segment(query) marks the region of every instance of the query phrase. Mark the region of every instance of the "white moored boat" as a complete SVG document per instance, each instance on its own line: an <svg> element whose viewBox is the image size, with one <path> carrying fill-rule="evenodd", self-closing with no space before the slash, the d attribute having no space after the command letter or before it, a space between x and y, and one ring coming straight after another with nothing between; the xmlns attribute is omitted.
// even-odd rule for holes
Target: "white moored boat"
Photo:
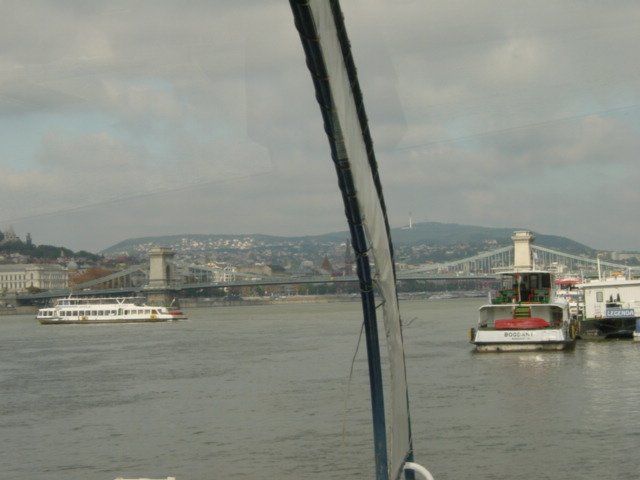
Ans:
<svg viewBox="0 0 640 480"><path fill-rule="evenodd" d="M54 306L39 309L35 318L42 324L81 324L162 322L186 319L182 311L173 307L169 307L145 305L141 297L88 298L76 297L65 297L57 300Z"/></svg>
<svg viewBox="0 0 640 480"><path fill-rule="evenodd" d="M476 346L476 350L481 352L546 350L561 350L572 348L575 344L576 322L571 319L568 302L563 299L556 299L553 274L547 271L535 269L531 260L530 242L535 238L530 232L514 232L515 264L513 269L500 273L501 286L497 294L490 298L490 303L480 307L477 327L471 330L470 341Z"/></svg>
<svg viewBox="0 0 640 480"><path fill-rule="evenodd" d="M555 301L559 302L564 301L568 303L569 307L569 312L572 319L577 319L580 313L581 305L584 303L582 297L582 292L578 289L578 285L582 280L576 276L563 276L563 277L555 279Z"/></svg>
<svg viewBox="0 0 640 480"><path fill-rule="evenodd" d="M584 340L617 339L632 339L636 328L636 320L640 318L640 278L627 278L619 272L606 278L592 280L578 285L584 296L584 311L579 323L578 336Z"/></svg>

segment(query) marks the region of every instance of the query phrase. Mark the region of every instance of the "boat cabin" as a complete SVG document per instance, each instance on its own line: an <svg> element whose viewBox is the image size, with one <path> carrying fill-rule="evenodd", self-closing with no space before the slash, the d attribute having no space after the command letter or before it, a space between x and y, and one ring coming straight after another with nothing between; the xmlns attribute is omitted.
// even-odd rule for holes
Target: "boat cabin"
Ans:
<svg viewBox="0 0 640 480"><path fill-rule="evenodd" d="M590 319L621 319L625 318L630 319L640 317L640 279L627 279L618 276L608 278L601 280L593 280L587 283L579 284L579 287L584 294L584 310L585 318Z"/></svg>
<svg viewBox="0 0 640 480"><path fill-rule="evenodd" d="M502 273L500 280L501 284L497 294L492 299L492 304L519 303L549 303L551 300L551 295L553 284L554 286L552 273L541 271L528 271L524 272L514 272Z"/></svg>

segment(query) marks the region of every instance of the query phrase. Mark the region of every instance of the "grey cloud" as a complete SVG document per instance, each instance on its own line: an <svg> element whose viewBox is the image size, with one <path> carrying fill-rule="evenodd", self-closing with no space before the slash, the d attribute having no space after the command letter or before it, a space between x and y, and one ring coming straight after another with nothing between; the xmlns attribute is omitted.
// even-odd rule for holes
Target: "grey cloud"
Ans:
<svg viewBox="0 0 640 480"><path fill-rule="evenodd" d="M5 14L0 21L0 122L16 135L0 144L1 223L22 217L15 229L31 232L36 242L68 244L72 248L96 249L130 236L182 232L305 234L346 228L329 152L313 90L287 1L230 2L19 2L4 2ZM495 226L519 226L574 238L596 247L638 248L634 206L639 169L637 158L640 123L640 64L635 59L640 9L636 2L552 2L459 1L447 2L350 0L342 3L367 107L392 225L405 224L410 211L415 220L434 220ZM11 159L20 139L20 127L41 135L31 163L18 168ZM591 226L593 218L606 218L623 227L615 238ZM88 233L74 234L77 225L102 218ZM54 193L47 181L64 182L67 191ZM520 197L535 197L535 208L522 208Z"/></svg>

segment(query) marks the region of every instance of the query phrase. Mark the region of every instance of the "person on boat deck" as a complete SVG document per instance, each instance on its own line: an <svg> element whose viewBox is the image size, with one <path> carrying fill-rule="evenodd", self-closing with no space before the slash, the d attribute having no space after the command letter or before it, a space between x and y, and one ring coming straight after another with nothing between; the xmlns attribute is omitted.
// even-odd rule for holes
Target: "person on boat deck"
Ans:
<svg viewBox="0 0 640 480"><path fill-rule="evenodd" d="M527 285L523 280L519 285L519 289L520 301L524 301L528 300L529 290L529 289Z"/></svg>

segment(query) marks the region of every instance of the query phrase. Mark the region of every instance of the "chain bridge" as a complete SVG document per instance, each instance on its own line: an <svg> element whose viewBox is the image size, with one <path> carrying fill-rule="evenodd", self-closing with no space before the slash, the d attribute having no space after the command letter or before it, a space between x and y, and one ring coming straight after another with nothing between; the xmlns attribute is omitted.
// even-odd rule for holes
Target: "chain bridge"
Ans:
<svg viewBox="0 0 640 480"><path fill-rule="evenodd" d="M431 274L451 274L468 275L472 274L489 275L494 274L496 270L505 268L513 265L514 245L482 253L474 256L449 262L428 264L408 271L405 276L410 278L415 277L419 278ZM637 270L637 267L631 269L625 265L612 262L589 258L584 256L567 253L541 246L531 245L530 247L533 254L533 262L535 266L541 269L556 271L560 274L565 273L571 273L587 277L597 277L598 268L613 271L625 272L629 270Z"/></svg>
<svg viewBox="0 0 640 480"><path fill-rule="evenodd" d="M263 273L241 273L229 269L223 270L200 265L181 265L173 260L175 253L165 248L157 248L150 251L150 263L132 266L126 269L76 285L71 289L18 295L18 300L26 302L41 301L70 294L81 295L123 295L155 292L170 296L208 288L336 283L357 282L357 276L307 275L303 276L271 275ZM514 246L508 246L450 262L426 264L413 268L397 269L398 280L457 280L490 279L495 277L496 271L514 264ZM637 268L630 268L625 265L562 252L541 246L531 245L534 265L542 269L551 269L561 274L577 274L586 278L598 276L598 270L625 272L633 270L637 272Z"/></svg>

